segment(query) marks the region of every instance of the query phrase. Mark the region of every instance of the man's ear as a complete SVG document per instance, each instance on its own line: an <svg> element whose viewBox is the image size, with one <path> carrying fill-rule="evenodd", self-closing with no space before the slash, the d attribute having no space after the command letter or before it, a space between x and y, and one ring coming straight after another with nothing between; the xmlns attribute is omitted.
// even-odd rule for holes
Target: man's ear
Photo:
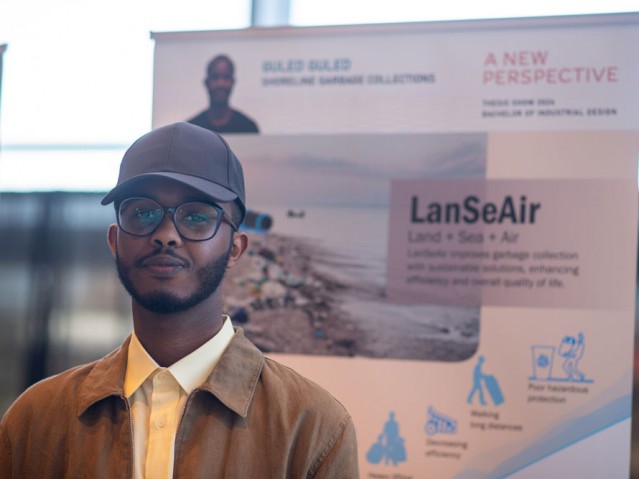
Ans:
<svg viewBox="0 0 639 479"><path fill-rule="evenodd" d="M107 232L107 242L112 254L115 258L117 247L117 240L118 226L115 224L111 224Z"/></svg>
<svg viewBox="0 0 639 479"><path fill-rule="evenodd" d="M248 236L243 232L238 231L234 234L232 243L231 248L229 259L227 263L227 268L232 268L243 254L247 248L248 244Z"/></svg>

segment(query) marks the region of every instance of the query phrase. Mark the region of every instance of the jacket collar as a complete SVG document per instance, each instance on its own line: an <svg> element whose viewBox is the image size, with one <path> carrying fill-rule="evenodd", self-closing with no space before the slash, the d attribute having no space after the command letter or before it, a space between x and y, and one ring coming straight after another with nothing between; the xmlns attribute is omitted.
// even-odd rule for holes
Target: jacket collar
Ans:
<svg viewBox="0 0 639 479"><path fill-rule="evenodd" d="M246 418L265 360L263 354L245 337L242 328L236 328L235 335L213 371L206 381L200 386L200 390L209 392L230 409L242 417Z"/></svg>
<svg viewBox="0 0 639 479"><path fill-rule="evenodd" d="M118 396L124 398L124 382L128 350L131 337L129 336L120 347L98 361L94 365L83 381L79 391L78 406L77 414L80 416L91 406L97 402L110 396Z"/></svg>
<svg viewBox="0 0 639 479"><path fill-rule="evenodd" d="M241 328L237 328L234 336L212 373L198 389L212 394L227 407L244 418L247 416L248 410L265 361L263 354L245 337ZM97 402L110 396L117 396L124 399L124 382L130 335L120 347L95 363L80 387L77 416L81 416L90 407Z"/></svg>

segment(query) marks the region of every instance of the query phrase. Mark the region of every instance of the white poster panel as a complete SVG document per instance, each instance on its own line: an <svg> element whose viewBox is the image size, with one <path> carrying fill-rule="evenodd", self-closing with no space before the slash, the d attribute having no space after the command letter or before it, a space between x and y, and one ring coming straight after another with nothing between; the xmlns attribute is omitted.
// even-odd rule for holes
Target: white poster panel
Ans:
<svg viewBox="0 0 639 479"><path fill-rule="evenodd" d="M237 31L152 34L156 41L153 127L181 120L221 122L206 110L217 91L206 89L207 64L222 54L233 64L229 105L235 110L235 129L224 134L245 166L251 247L227 284L227 306L235 321L262 350L324 386L349 408L357 427L362 478L488 477L551 477L561 470L573 477L624 477L629 469L637 223L637 159L639 152L639 57L639 15L611 15L566 18L309 28L253 29Z"/></svg>

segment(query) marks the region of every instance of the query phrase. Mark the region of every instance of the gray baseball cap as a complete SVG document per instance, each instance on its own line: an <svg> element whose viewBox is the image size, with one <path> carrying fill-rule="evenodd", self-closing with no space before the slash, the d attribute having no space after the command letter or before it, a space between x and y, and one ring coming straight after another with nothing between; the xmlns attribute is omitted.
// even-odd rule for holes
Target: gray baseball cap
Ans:
<svg viewBox="0 0 639 479"><path fill-rule="evenodd" d="M225 202L236 201L244 217L245 211L245 191L242 166L225 140L218 134L190 123L180 122L155 129L136 140L125 153L121 162L117 185L102 199L101 204L106 205L133 191L137 182L143 179L153 177L166 177L194 188L217 202Z"/></svg>

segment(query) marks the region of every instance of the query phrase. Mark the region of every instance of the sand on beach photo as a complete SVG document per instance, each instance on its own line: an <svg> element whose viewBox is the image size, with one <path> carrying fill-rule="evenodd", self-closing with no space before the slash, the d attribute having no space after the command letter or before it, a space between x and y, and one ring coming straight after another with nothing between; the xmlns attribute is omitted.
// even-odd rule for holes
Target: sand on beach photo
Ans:
<svg viewBox="0 0 639 479"><path fill-rule="evenodd" d="M329 270L339 269L339 264L319 245L308 239L271 234L249 234L249 248L244 258L227 275L225 296L227 302L226 307L235 324L242 327L249 338L264 352L420 360L457 361L469 358L477 349L479 328L479 309L438 306L420 307L420 316L407 306L388 303L380 289L367 284L348 283ZM401 317L398 313L407 308L408 312Z"/></svg>

